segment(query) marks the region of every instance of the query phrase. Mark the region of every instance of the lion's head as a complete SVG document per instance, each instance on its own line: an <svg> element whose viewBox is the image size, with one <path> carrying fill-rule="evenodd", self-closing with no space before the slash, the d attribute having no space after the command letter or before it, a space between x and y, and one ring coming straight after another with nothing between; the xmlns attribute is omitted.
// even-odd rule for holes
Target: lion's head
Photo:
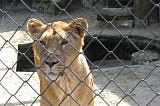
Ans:
<svg viewBox="0 0 160 106"><path fill-rule="evenodd" d="M65 66L69 66L79 54L79 52L81 52L83 44L83 39L85 35L85 31L87 30L88 26L88 24L86 20L82 18L77 18L72 21L68 23L67 23L60 21L50 23L46 24L41 21L37 19L31 19L28 21L27 28L33 39L34 40L33 45L34 54L35 64L43 74L47 75L49 78L53 80L57 78L57 76L62 75L65 68Z"/></svg>

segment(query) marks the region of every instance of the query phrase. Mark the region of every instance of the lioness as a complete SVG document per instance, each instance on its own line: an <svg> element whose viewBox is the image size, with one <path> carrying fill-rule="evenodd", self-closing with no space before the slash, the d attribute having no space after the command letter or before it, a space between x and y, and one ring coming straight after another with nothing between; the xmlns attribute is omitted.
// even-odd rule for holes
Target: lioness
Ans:
<svg viewBox="0 0 160 106"><path fill-rule="evenodd" d="M40 103L41 106L94 106L94 100L93 102L94 97L93 88L93 81L92 74L91 74L86 60L83 54L82 49L84 42L85 31L88 29L88 24L86 20L82 18L78 18L68 23L60 21L54 22L48 24L44 24L44 23L37 19L30 19L27 24L27 28L31 36L34 40L33 45L32 43L34 54L34 58L36 69L40 82L40 94L41 98Z"/></svg>

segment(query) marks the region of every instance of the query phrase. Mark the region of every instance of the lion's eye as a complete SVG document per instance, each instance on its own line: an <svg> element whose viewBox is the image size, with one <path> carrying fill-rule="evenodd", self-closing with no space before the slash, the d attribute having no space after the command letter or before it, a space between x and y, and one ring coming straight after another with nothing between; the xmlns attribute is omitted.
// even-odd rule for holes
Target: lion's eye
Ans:
<svg viewBox="0 0 160 106"><path fill-rule="evenodd" d="M67 39L63 39L61 43L62 46L68 44L68 43Z"/></svg>
<svg viewBox="0 0 160 106"><path fill-rule="evenodd" d="M80 27L76 27L75 29L75 33L80 34Z"/></svg>
<svg viewBox="0 0 160 106"><path fill-rule="evenodd" d="M46 42L44 41L40 41L40 43L44 46L46 46Z"/></svg>

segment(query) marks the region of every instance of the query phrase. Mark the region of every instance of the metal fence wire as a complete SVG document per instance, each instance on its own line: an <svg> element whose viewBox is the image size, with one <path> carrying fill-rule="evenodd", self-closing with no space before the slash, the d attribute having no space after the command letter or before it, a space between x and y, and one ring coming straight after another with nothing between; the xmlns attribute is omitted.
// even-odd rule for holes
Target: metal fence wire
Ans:
<svg viewBox="0 0 160 106"><path fill-rule="evenodd" d="M61 106L67 97L70 97L74 101L77 106L81 105L78 100L72 97L72 93L74 93L82 81L94 94L92 100L88 101L88 106L93 100L95 105L96 106L159 106L160 102L160 29L159 18L160 4L159 0L29 0L31 1L23 0L1 0L0 3L0 106L17 106L22 105L26 106L33 105L33 106L40 105L40 98L42 98L46 101L48 105L52 105L50 101L46 99L43 95L52 84L56 84L62 92L66 94L66 95L58 105ZM61 61L64 67L66 67L79 82L71 92L67 93L56 81L58 77L53 81L50 77L46 76L51 82L47 85L46 89L40 94L40 83L37 74L35 70L40 68L35 66L33 57L32 44L38 41L42 44L46 42L41 42L40 39L34 39L28 31L26 25L29 19L35 18L50 26L49 22L54 22L59 21L70 22L79 17L86 19L89 25L89 29L85 31L86 35L84 39L85 44L83 48L84 53L82 52L78 52L77 48L69 41L62 42L67 43L77 52L77 55L68 66L65 66L63 62ZM71 68L70 68L80 54L84 55L92 71L84 77L86 78L93 73L94 85L94 89L93 89L77 76ZM56 50L51 54L60 62L59 56L54 55L57 50ZM47 62L46 58L43 63ZM40 35L43 35L44 30ZM43 46L45 50L47 49ZM69 106L70 104L65 105Z"/></svg>

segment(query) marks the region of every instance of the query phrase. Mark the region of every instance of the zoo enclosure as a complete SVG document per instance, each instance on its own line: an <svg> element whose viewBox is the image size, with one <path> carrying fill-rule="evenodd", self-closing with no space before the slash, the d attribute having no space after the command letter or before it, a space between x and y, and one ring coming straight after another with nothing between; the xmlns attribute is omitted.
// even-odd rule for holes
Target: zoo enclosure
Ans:
<svg viewBox="0 0 160 106"><path fill-rule="evenodd" d="M35 74L35 72L31 72L31 74L24 80L20 74L14 70L16 66L20 65L18 71L22 71L19 69L32 71L30 67L34 67L33 58L32 53L30 44L17 47L17 34L23 34L18 32L19 30L23 31L24 36L28 36L29 38L24 39L19 43L23 43L27 42L26 39L31 39L26 29L26 23L28 19L32 17L36 17L40 19L45 22L59 20L64 20L66 21L74 19L76 17L81 17L85 18L89 21L90 29L86 33L86 38L85 40L86 44L84 48L85 53L89 64L92 70L97 70L105 78L106 82L99 92L93 91L95 94L95 100L98 96L102 102L107 106L108 105L113 106L111 102L103 97L103 91L110 86L111 82L121 93L120 99L114 105L120 105L125 98L129 98L133 103L135 105L141 106L142 105L158 105L160 102L155 100L160 97L160 91L153 87L148 80L153 73L159 75L160 68L159 57L153 59L146 51L155 51L159 54L160 46L159 48L160 36L158 30L153 30L151 26L153 23L157 24L159 20L159 12L160 4L158 0L92 0L64 0L60 1L34 0L29 2L26 0L17 0L9 1L1 0L0 8L1 22L1 26L5 25L8 21L4 19L6 18L12 22L11 27L14 25L15 29L9 28L3 30L3 26L0 32L6 32L10 30L10 29L14 30L13 33L6 33L8 34L1 33L0 38L1 39L0 50L1 55L0 58L0 63L2 68L0 71L1 74L0 79L0 87L8 95L0 105L7 105L12 104L12 97L17 101L16 103L20 105L26 105L27 103L23 101L17 96L25 84L37 95L32 100L30 104L34 105L41 95L38 92L31 83L30 81ZM124 85L119 84L118 80L126 67L132 75L137 81L127 92L124 88ZM135 98L133 94L137 89L141 83L144 83L151 93L152 91L152 96L148 96L147 100L144 104ZM105 73L104 69L105 61L110 59L114 59L119 63L122 68L119 68L113 77L109 77L109 75ZM135 58L139 58L141 54L146 59L141 60L140 65L143 67L143 62L152 66L145 75L139 76L133 67L133 64L138 64L140 62L136 63ZM11 86L16 88L14 92L5 84L3 84L8 82L4 80L10 72L20 80L20 84L17 88L16 85ZM18 58L10 64L8 61L3 58L2 54L11 55L6 51L11 50L5 48L12 48L18 54ZM19 9L21 9L27 13L23 19L24 20L17 20L14 15L20 12ZM137 38L136 28L140 28L143 27L142 33L144 30L148 32L146 35L139 35ZM48 19L44 18L43 14L47 13L51 15L55 16ZM22 69L24 63L32 65L29 67L24 67L27 69ZM126 64L123 59L130 60ZM132 57L131 56L134 52L138 53ZM75 14L76 10L81 14ZM111 11L112 13L111 15L106 11ZM156 85L159 89L160 85ZM95 60L100 60L96 63ZM145 96L148 94L144 94Z"/></svg>

